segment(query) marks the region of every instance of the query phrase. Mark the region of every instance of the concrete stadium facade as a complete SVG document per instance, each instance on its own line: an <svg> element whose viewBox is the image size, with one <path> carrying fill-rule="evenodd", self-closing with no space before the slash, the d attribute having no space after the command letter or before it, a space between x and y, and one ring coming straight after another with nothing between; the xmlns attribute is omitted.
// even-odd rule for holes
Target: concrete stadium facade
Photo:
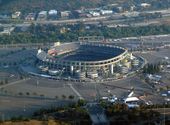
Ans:
<svg viewBox="0 0 170 125"><path fill-rule="evenodd" d="M123 60L129 55L127 50L121 47L107 44L108 43L94 42L74 42L72 43L67 43L55 46L53 46L46 52L42 50L39 50L37 54L37 58L40 60L43 65L47 65L50 69L58 69L63 70L68 73L73 74L77 71L82 72L87 72L85 73L92 72L109 71L112 75L114 72L114 67Z"/></svg>

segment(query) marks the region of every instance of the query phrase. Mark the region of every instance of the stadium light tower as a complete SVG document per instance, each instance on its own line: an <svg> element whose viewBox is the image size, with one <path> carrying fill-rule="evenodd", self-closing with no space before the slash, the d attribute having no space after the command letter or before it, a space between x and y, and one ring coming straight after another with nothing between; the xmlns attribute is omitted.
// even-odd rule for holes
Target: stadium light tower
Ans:
<svg viewBox="0 0 170 125"><path fill-rule="evenodd" d="M63 73L65 69L65 67L63 67L59 75L58 76L59 79Z"/></svg>

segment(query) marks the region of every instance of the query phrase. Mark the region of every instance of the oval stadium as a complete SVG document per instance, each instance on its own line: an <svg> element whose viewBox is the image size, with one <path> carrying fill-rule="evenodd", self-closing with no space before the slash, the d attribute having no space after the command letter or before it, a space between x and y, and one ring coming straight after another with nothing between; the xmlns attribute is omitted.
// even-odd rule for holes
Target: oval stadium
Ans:
<svg viewBox="0 0 170 125"><path fill-rule="evenodd" d="M88 77L93 78L104 75L107 71L112 76L117 69L116 67L119 65L123 65L120 63L125 62L122 60L128 60L129 55L127 50L121 47L116 46L104 43L96 42L72 42L74 43L69 43L59 44L59 43L53 46L47 50L41 50L43 49L38 50L37 57L40 61L40 65L42 65L48 67L49 72L61 72L65 74L69 74L71 76L82 78Z"/></svg>

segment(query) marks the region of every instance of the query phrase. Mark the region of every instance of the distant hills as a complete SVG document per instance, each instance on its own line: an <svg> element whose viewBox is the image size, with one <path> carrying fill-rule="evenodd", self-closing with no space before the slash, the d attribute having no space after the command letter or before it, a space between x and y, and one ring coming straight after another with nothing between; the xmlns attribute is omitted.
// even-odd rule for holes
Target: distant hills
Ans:
<svg viewBox="0 0 170 125"><path fill-rule="evenodd" d="M124 0L0 0L0 11L3 12L12 12L20 10L21 11L27 12L34 11L47 10L51 9L62 10L72 10L79 9L85 7L85 8L98 7L102 5L105 5L117 2L118 1L126 1Z"/></svg>

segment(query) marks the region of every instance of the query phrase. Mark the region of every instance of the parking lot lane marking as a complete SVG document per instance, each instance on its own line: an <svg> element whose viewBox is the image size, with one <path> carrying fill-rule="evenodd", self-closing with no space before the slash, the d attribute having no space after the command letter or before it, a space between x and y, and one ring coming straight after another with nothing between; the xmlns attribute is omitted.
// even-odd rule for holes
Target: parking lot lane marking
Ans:
<svg viewBox="0 0 170 125"><path fill-rule="evenodd" d="M68 84L73 91L80 99L84 99L81 95L72 85L73 84Z"/></svg>
<svg viewBox="0 0 170 125"><path fill-rule="evenodd" d="M25 78L27 79L20 80L6 84L7 85L2 85L1 84L0 89L3 88L13 85L20 83L24 81L30 80L30 78Z"/></svg>

